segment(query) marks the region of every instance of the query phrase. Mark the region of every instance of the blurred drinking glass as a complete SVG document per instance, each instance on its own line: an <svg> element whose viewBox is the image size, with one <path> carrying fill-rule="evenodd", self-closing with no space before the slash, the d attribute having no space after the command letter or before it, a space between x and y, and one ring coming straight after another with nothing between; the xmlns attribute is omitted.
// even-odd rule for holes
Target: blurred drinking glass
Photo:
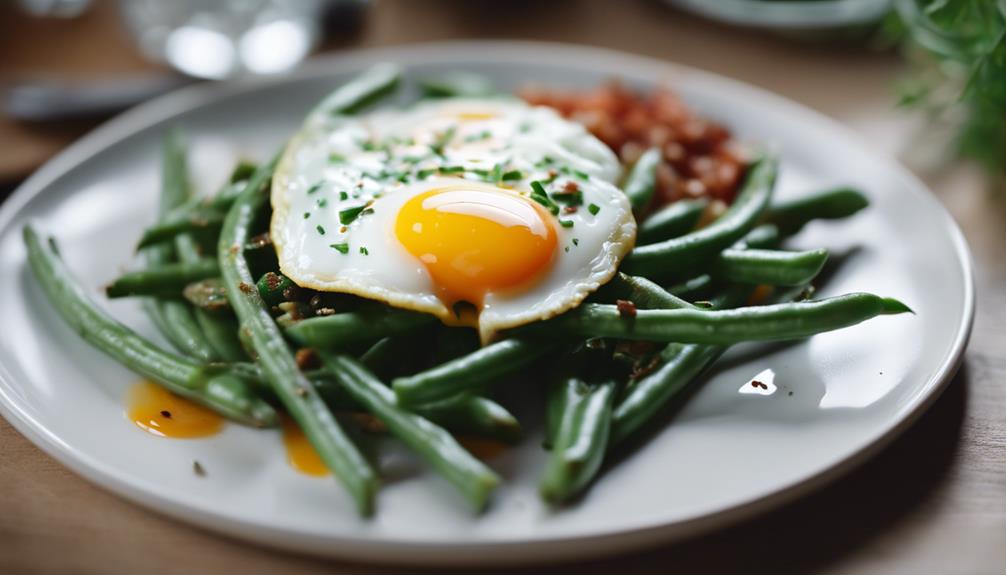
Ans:
<svg viewBox="0 0 1006 575"><path fill-rule="evenodd" d="M331 0L119 0L125 23L136 38L142 51L152 59L166 62L183 73L200 78L218 79L245 73L264 74L279 73L293 68L309 54L319 41L322 11Z"/></svg>

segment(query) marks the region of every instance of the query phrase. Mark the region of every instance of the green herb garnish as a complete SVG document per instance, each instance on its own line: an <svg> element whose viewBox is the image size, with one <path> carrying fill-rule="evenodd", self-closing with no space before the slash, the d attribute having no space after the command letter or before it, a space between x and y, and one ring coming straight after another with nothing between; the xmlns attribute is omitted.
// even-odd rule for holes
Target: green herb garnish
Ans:
<svg viewBox="0 0 1006 575"><path fill-rule="evenodd" d="M548 195L541 182L536 180L531 182L532 191L529 197L533 200L547 208L553 215L557 215L559 212L559 207Z"/></svg>
<svg viewBox="0 0 1006 575"><path fill-rule="evenodd" d="M592 203L588 205L588 210L591 215L595 215L599 212L601 208L596 204Z"/></svg>
<svg viewBox="0 0 1006 575"><path fill-rule="evenodd" d="M358 206L356 207L347 208L339 212L339 220L341 224L348 225L354 221L365 209L365 206Z"/></svg>
<svg viewBox="0 0 1006 575"><path fill-rule="evenodd" d="M453 138L456 132L456 127L452 126L444 132L438 135L434 141L430 146L431 151L438 156L443 157L444 148L448 145Z"/></svg>
<svg viewBox="0 0 1006 575"><path fill-rule="evenodd" d="M321 235L325 235L326 231L324 227L320 225L317 225L316 228L317 232Z"/></svg>
<svg viewBox="0 0 1006 575"><path fill-rule="evenodd" d="M349 246L348 243L339 243L337 244L330 244L330 247L334 249L343 254L347 254L349 250Z"/></svg>

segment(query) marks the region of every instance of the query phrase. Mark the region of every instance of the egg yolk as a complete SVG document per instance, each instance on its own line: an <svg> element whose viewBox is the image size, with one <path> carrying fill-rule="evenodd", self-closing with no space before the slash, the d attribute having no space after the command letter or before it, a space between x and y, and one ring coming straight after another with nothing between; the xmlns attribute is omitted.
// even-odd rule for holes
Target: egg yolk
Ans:
<svg viewBox="0 0 1006 575"><path fill-rule="evenodd" d="M306 435L292 418L287 417L283 418L282 435L283 441L286 451L288 465L304 474L314 476L324 476L330 473L326 466Z"/></svg>
<svg viewBox="0 0 1006 575"><path fill-rule="evenodd" d="M142 381L131 388L127 397L128 408L126 414L135 425L147 432L161 437L182 438L204 437L214 435L223 427L224 421L220 416L206 408L174 394L158 385L147 381Z"/></svg>
<svg viewBox="0 0 1006 575"><path fill-rule="evenodd" d="M462 300L480 307L487 293L514 289L528 285L538 279L552 263L557 243L557 235L550 215L538 204L512 191L473 183L467 183L430 190L409 199L400 209L395 226L396 236L405 248L425 265L437 289L439 298L450 306Z"/></svg>

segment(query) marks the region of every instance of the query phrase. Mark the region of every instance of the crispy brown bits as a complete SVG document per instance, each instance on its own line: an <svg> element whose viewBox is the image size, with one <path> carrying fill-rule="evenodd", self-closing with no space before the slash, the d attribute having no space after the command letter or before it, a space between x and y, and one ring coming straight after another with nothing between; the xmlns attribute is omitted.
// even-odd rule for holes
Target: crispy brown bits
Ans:
<svg viewBox="0 0 1006 575"><path fill-rule="evenodd" d="M569 119L579 122L611 148L627 164L632 164L647 148L656 147L663 151L663 161L657 169L657 186L653 208L695 194L731 202L743 177L744 155L726 128L698 116L672 91L661 89L638 93L616 82L612 82L584 92L541 89L524 89L519 93L528 103L550 106Z"/></svg>
<svg viewBox="0 0 1006 575"><path fill-rule="evenodd" d="M368 413L356 412L352 412L350 415L355 423L364 431L370 433L383 433L387 431L386 425L379 419Z"/></svg>
<svg viewBox="0 0 1006 575"><path fill-rule="evenodd" d="M572 181L567 181L563 187L563 192L567 194L574 194L579 191L579 186L576 182Z"/></svg>
<svg viewBox="0 0 1006 575"><path fill-rule="evenodd" d="M169 419L173 416L169 410L161 410L160 413L161 416L167 419Z"/></svg>
<svg viewBox="0 0 1006 575"><path fill-rule="evenodd" d="M578 210L577 206L564 206L562 210L563 214L569 214L576 213Z"/></svg>
<svg viewBox="0 0 1006 575"><path fill-rule="evenodd" d="M769 389L767 385L762 382L757 380L752 380L751 385L752 387L767 390Z"/></svg>
<svg viewBox="0 0 1006 575"><path fill-rule="evenodd" d="M253 289L250 285L244 282L240 282L239 285L239 289L243 292L247 294L252 293Z"/></svg>
<svg viewBox="0 0 1006 575"><path fill-rule="evenodd" d="M316 353L312 348L299 348L295 354L295 360L298 366L302 370L313 369L319 367L320 363Z"/></svg>
<svg viewBox="0 0 1006 575"><path fill-rule="evenodd" d="M615 302L620 316L624 318L635 318L637 314L637 309L633 301L620 299Z"/></svg>
<svg viewBox="0 0 1006 575"><path fill-rule="evenodd" d="M266 232L253 237L249 240L248 245L251 248L262 248L273 244L272 243L270 232Z"/></svg>

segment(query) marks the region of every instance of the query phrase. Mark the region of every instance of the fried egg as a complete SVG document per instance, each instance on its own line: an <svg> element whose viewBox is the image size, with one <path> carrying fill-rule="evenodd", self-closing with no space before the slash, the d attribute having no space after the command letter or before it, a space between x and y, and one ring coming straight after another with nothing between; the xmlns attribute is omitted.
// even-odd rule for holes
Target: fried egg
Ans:
<svg viewBox="0 0 1006 575"><path fill-rule="evenodd" d="M563 119L552 110L509 99L454 99L422 102L406 109L389 109L362 116L329 116L315 112L289 143L273 179L271 232L282 272L300 286L323 291L350 293L397 307L437 315L445 324L474 326L486 342L500 330L551 317L576 306L612 276L635 242L636 226L627 197L614 183L620 175L620 163L610 150L578 124Z"/></svg>

